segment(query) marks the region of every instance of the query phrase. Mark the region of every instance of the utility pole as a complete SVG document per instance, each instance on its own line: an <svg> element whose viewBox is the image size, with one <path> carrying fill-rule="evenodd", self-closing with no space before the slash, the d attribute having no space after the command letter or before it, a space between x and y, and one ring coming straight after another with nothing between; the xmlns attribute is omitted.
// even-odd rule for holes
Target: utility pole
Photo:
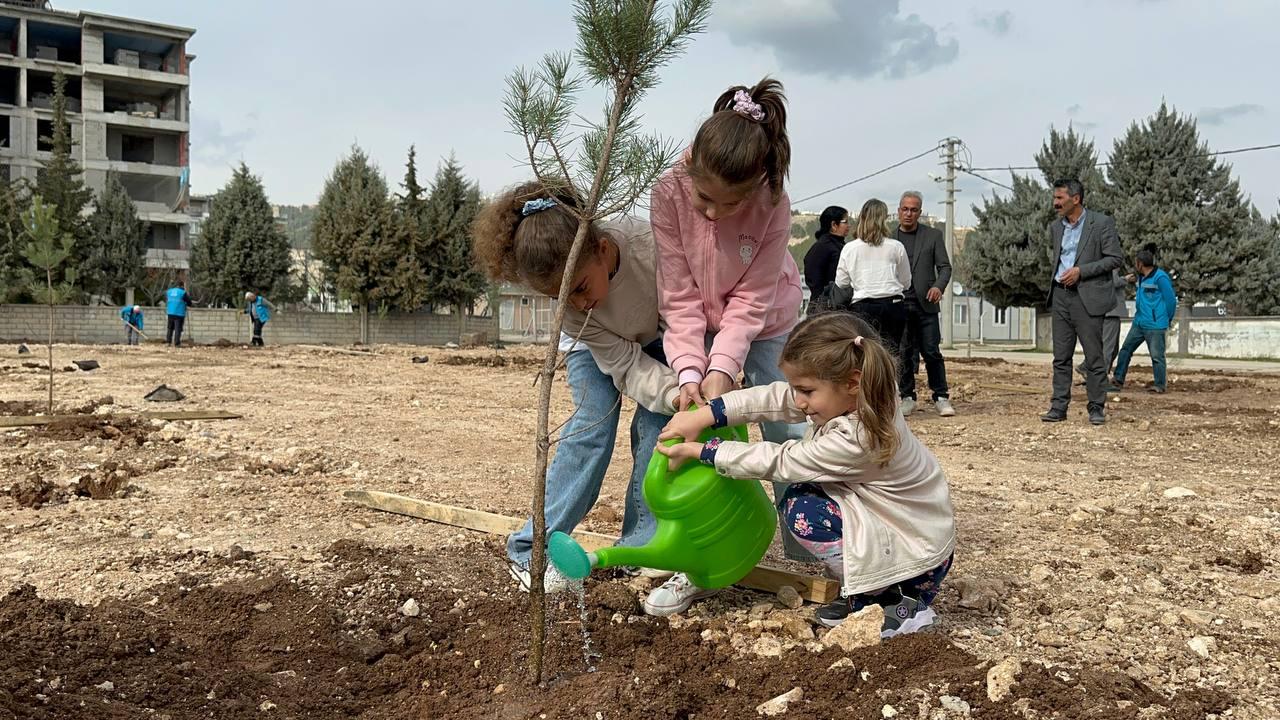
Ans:
<svg viewBox="0 0 1280 720"><path fill-rule="evenodd" d="M946 173L943 179L946 186L945 213L945 249L954 266L954 240L956 191L955 186L958 149L962 142L958 138L950 137L944 140ZM954 327L953 323L954 295L949 285L944 291L940 306L941 314L942 347L948 349L954 348Z"/></svg>

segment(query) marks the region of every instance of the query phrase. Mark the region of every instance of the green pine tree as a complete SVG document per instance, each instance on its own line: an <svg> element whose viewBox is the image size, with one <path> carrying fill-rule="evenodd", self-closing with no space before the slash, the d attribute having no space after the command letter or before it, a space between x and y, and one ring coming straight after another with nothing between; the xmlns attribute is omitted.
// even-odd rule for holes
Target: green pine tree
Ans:
<svg viewBox="0 0 1280 720"><path fill-rule="evenodd" d="M1084 184L1086 208L1111 215L1111 210L1105 177L1098 165L1098 157L1093 142L1076 133L1073 127L1069 126L1065 134L1052 127L1049 135L1034 158L1041 171L1045 185L1051 197L1053 184L1061 180L1074 179Z"/></svg>
<svg viewBox="0 0 1280 720"><path fill-rule="evenodd" d="M956 273L964 287L979 294L996 307L1032 307L1043 308L1052 273L1047 225L1054 218L1048 189L1034 179L1011 173L1013 192L1007 197L984 198L982 207L973 207L978 220L976 228L967 238L964 249L955 259Z"/></svg>
<svg viewBox="0 0 1280 720"><path fill-rule="evenodd" d="M242 162L226 185L213 199L209 218L204 225L199 240L192 246L191 277L193 285L200 288L201 301L217 305L238 306L245 290L263 294L277 302L292 301L298 293L290 280L291 256L287 238L276 222L261 180Z"/></svg>
<svg viewBox="0 0 1280 720"><path fill-rule="evenodd" d="M25 236L29 239L22 252L28 263L41 272L31 279L29 290L36 301L48 306L48 340L47 344L48 378L48 413L53 414L53 393L54 367L53 363L54 305L68 302L74 296L77 273L74 267L61 268L74 258L75 239L61 229L57 221L58 209L43 202L42 198L36 195L23 216ZM55 273L62 270L60 279L55 283Z"/></svg>
<svg viewBox="0 0 1280 720"><path fill-rule="evenodd" d="M41 161L42 169L35 186L35 194L41 196L46 204L54 208L54 215L61 230L72 238L73 248L69 264L78 271L78 280L84 288L92 292L100 290L98 277L93 272L90 258L94 255L93 234L88 217L84 212L92 200L93 192L85 186L82 176L83 170L72 156L73 142L66 106L66 78L60 69L55 71L53 82L54 90L52 105L53 135L49 140L52 146L49 159Z"/></svg>
<svg viewBox="0 0 1280 720"><path fill-rule="evenodd" d="M411 145L408 154L405 177L402 183L404 192L397 197L394 205L393 243L397 248L395 264L389 279L390 304L401 310L414 311L431 302L431 281L429 269L430 257L430 236L427 224L428 191L420 185L417 178L416 149Z"/></svg>
<svg viewBox="0 0 1280 720"><path fill-rule="evenodd" d="M1249 222L1237 246L1237 267L1233 282L1233 290L1227 301L1233 314L1247 316L1269 316L1280 315L1280 214L1268 222L1255 208L1251 214Z"/></svg>
<svg viewBox="0 0 1280 720"><path fill-rule="evenodd" d="M325 264L329 281L356 306L367 309L394 300L393 276L398 247L395 241L395 220L386 180L360 147L353 146L350 154L340 159L325 183L313 223L313 247L316 254Z"/></svg>
<svg viewBox="0 0 1280 720"><path fill-rule="evenodd" d="M24 299L27 295L29 269L25 267L23 252L26 237L23 217L30 204L30 194L23 180L11 181L0 181L0 302L12 302Z"/></svg>
<svg viewBox="0 0 1280 720"><path fill-rule="evenodd" d="M1163 102L1156 113L1141 123L1132 123L1125 135L1115 141L1108 172L1121 242L1130 256L1145 245L1155 244L1158 263L1172 274L1179 294L1191 301L1213 301L1231 296L1239 265L1236 259L1250 222L1249 209L1227 163L1208 155L1208 146L1200 139L1194 117L1180 115Z"/></svg>
<svg viewBox="0 0 1280 720"><path fill-rule="evenodd" d="M470 228L481 205L480 193L477 185L467 181L454 157L450 157L437 171L426 210L426 224L432 254L429 269L430 304L455 308L460 316L467 314L475 299L485 294L488 282L472 256Z"/></svg>
<svg viewBox="0 0 1280 720"><path fill-rule="evenodd" d="M88 273L98 279L98 294L111 298L115 303L123 303L126 288L138 286L142 278L145 247L146 223L139 219L135 207L126 190L114 173L110 173L96 203L95 211L90 218L90 228L94 239L91 252L86 261Z"/></svg>

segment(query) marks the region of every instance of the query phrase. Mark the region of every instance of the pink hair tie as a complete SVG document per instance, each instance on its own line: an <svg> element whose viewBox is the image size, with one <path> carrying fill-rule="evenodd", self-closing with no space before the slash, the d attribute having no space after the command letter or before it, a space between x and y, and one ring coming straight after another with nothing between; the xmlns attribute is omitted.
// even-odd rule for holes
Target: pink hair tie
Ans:
<svg viewBox="0 0 1280 720"><path fill-rule="evenodd" d="M755 102L747 91L743 90L738 90L734 96L734 103L732 107L733 111L748 117L757 122L762 122L765 117L765 112L761 105Z"/></svg>
<svg viewBox="0 0 1280 720"><path fill-rule="evenodd" d="M864 337L860 335L854 338L854 344L860 348L862 347Z"/></svg>

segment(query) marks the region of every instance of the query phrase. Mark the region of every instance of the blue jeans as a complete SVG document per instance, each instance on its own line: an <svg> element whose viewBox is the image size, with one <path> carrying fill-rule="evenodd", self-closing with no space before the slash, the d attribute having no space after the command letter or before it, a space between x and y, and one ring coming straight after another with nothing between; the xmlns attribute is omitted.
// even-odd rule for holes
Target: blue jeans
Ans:
<svg viewBox="0 0 1280 720"><path fill-rule="evenodd" d="M567 375L576 412L561 431L561 437L547 473L545 514L548 535L555 531L570 533L590 511L597 499L612 456L620 414L619 393L611 377L600 370L589 350L576 350L566 357ZM656 531L656 520L643 499L643 478L661 430L670 418L637 406L630 430L633 466L625 500L623 526L618 545L637 546L646 544ZM507 553L511 560L527 567L532 549L532 519L507 540ZM661 354L660 343L653 343L645 349L650 355Z"/></svg>
<svg viewBox="0 0 1280 720"><path fill-rule="evenodd" d="M1136 323L1131 325L1130 329L1119 352L1115 367L1114 380L1117 384L1123 384L1133 353L1145 342L1148 348L1153 369L1155 387L1162 390L1166 389L1167 382L1165 353L1166 349L1166 331L1157 329L1142 329Z"/></svg>
<svg viewBox="0 0 1280 720"><path fill-rule="evenodd" d="M761 386L786 379L779 367L781 354L787 339L787 335L763 340L753 341L746 356L743 369L745 387ZM807 423L788 423L775 421L761 423L762 436L766 441L779 443L802 438L806 429ZM782 532L784 554L788 559L813 563L817 559L788 533ZM773 482L774 498L780 514L787 483ZM709 352L714 334L707 334L705 342Z"/></svg>

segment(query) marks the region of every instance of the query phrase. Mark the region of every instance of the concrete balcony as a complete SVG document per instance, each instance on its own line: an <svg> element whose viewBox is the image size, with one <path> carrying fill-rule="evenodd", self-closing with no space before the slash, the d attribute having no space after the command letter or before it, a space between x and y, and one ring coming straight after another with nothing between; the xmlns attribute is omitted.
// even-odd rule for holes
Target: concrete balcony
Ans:
<svg viewBox="0 0 1280 720"><path fill-rule="evenodd" d="M157 268L189 269L190 255L190 250L179 250L148 248L143 261L144 267Z"/></svg>
<svg viewBox="0 0 1280 720"><path fill-rule="evenodd" d="M83 65L83 71L86 75L127 80L160 85L186 87L190 86L190 79L188 75L170 72L137 68L105 63L90 62Z"/></svg>
<svg viewBox="0 0 1280 720"><path fill-rule="evenodd" d="M149 202L134 202L140 219L152 224L185 225L189 224L192 218L188 214L181 212L173 212L161 203Z"/></svg>
<svg viewBox="0 0 1280 720"><path fill-rule="evenodd" d="M145 117L133 115L123 112L114 112L90 111L85 113L85 118L91 121L103 122L109 125L142 129L183 133L190 132L190 124L184 121Z"/></svg>
<svg viewBox="0 0 1280 720"><path fill-rule="evenodd" d="M85 170L99 170L120 173L180 178L183 173L183 168L175 165L164 165L151 163L118 161L95 159L88 159L83 162Z"/></svg>

